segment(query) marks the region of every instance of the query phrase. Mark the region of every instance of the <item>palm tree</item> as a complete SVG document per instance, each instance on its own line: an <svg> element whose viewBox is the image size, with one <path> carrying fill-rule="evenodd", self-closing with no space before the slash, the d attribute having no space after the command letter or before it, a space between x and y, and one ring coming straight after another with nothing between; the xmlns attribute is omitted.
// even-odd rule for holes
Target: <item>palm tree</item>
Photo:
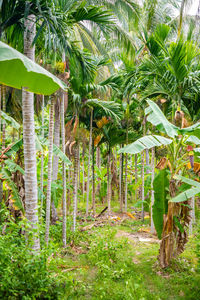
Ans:
<svg viewBox="0 0 200 300"><path fill-rule="evenodd" d="M44 183L43 179L44 175L44 153L42 150L41 157L41 166L40 183L40 187L42 195L41 200L41 208L40 217L42 217L43 201L43 187ZM43 139L44 137L44 95L42 95L42 133L41 135Z"/></svg>
<svg viewBox="0 0 200 300"><path fill-rule="evenodd" d="M48 175L47 188L46 207L46 223L45 240L47 245L48 245L49 239L49 234L50 220L50 216L51 198L51 190L52 172L52 168L53 150L53 139L54 121L54 98L51 98L50 100L50 104L49 123L49 142L48 161Z"/></svg>
<svg viewBox="0 0 200 300"><path fill-rule="evenodd" d="M89 206L89 190L90 174L90 161L92 145L92 134L93 124L92 126L93 120L93 109L91 109L90 116L90 127L89 144L88 161L88 168L87 185L87 190L86 207L86 216L88 216Z"/></svg>
<svg viewBox="0 0 200 300"><path fill-rule="evenodd" d="M24 153L25 175L25 193L26 213L26 217L32 228L37 230L38 224L38 206L37 183L36 158L35 134L34 115L34 94L29 92L24 89L27 87L24 87L22 92L23 114L23 131ZM35 59L35 46L32 46L33 41L35 34L36 29L35 24L36 19L34 15L30 15L24 20L24 25L26 29L24 33L24 53L26 56L34 61ZM37 232L33 236L33 250L39 251L40 245L39 238Z"/></svg>
<svg viewBox="0 0 200 300"><path fill-rule="evenodd" d="M62 169L63 183L63 199L62 203L63 215L63 224L62 231L63 247L66 247L66 168L64 160L62 164L63 171ZM64 154L65 152L65 128L64 111L64 93L62 94L61 105L61 127L62 145L62 150Z"/></svg>
<svg viewBox="0 0 200 300"><path fill-rule="evenodd" d="M153 219L153 208L152 210L154 203L154 194L153 183L155 175L155 149L153 146L151 153L152 153L151 162L151 233L154 233L155 231L155 229Z"/></svg>

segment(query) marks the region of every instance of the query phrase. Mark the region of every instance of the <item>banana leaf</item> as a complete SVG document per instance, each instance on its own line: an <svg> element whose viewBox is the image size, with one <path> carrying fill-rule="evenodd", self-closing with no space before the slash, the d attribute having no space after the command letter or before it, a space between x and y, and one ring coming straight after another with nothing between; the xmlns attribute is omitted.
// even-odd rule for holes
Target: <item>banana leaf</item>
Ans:
<svg viewBox="0 0 200 300"><path fill-rule="evenodd" d="M5 112L1 111L1 115L2 119L4 119L6 122L7 123L11 125L11 126L17 130L20 128L20 124L11 117L6 114Z"/></svg>
<svg viewBox="0 0 200 300"><path fill-rule="evenodd" d="M118 153L125 153L136 154L141 152L146 149L150 149L157 146L168 145L172 142L172 140L164 137L163 136L153 135L148 135L150 136L145 136L126 146L118 151Z"/></svg>
<svg viewBox="0 0 200 300"><path fill-rule="evenodd" d="M14 88L21 89L22 87L26 90L37 94L50 95L57 90L61 88L66 91L67 85L55 76L13 48L4 43L0 41L0 83Z"/></svg>
<svg viewBox="0 0 200 300"><path fill-rule="evenodd" d="M200 183L194 180L178 175L174 176L175 179L180 180L185 183L190 185L194 187L187 189L175 197L171 199L170 198L170 202L178 203L180 202L184 202L188 200L194 196L200 193Z"/></svg>
<svg viewBox="0 0 200 300"><path fill-rule="evenodd" d="M178 136L178 130L179 128L168 121L163 113L160 109L157 104L150 100L146 100L149 105L149 107L145 109L145 114L147 117L147 121L148 121L155 126L162 132L166 134L170 137L173 138L176 136Z"/></svg>

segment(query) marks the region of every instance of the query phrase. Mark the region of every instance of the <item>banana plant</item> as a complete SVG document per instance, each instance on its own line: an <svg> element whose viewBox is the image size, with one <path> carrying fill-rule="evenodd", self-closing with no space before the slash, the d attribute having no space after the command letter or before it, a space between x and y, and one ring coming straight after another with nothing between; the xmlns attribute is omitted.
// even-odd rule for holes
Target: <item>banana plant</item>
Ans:
<svg viewBox="0 0 200 300"><path fill-rule="evenodd" d="M184 246L187 241L187 233L185 229L190 222L189 213L190 208L187 201L193 196L199 193L198 184L194 184L193 180L189 183L196 188L188 188L188 185L184 185L181 183L189 180L186 176L190 176L191 172L187 168L188 162L192 168L191 152L187 152L188 145L200 143L200 122L186 128L180 128L169 122L156 103L150 100L147 100L148 106L145 112L148 121L160 131L161 135L149 135L141 138L121 149L119 152L124 153L136 154L140 153L146 149L150 149L154 147L166 147L168 151L167 156L162 158L157 166L158 172L153 182L154 194L153 217L155 226L158 236L161 240L159 259L160 265L164 268L168 266L172 258L180 253L184 250ZM180 182L180 174L183 175ZM181 190L184 192L177 195Z"/></svg>

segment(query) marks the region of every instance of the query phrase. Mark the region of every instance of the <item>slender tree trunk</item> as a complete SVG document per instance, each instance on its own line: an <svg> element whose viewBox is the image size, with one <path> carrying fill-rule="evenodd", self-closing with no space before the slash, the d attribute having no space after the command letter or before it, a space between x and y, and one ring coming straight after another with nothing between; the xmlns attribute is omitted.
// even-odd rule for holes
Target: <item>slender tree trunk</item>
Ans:
<svg viewBox="0 0 200 300"><path fill-rule="evenodd" d="M40 187L42 195L41 196L41 206L40 217L42 218L43 201L43 185L44 169L44 152L42 149L41 158L41 170ZM42 137L43 139L44 137L44 95L42 95L42 135L41 133Z"/></svg>
<svg viewBox="0 0 200 300"><path fill-rule="evenodd" d="M191 235L193 232L193 226L195 223L195 197L193 196L190 201L191 210L190 211L190 215L191 219L189 225L189 234Z"/></svg>
<svg viewBox="0 0 200 300"><path fill-rule="evenodd" d="M101 169L101 159L100 152L100 148L101 147L97 146L96 151L96 163L99 170ZM99 194L101 187L101 182L99 182L97 186L97 193Z"/></svg>
<svg viewBox="0 0 200 300"><path fill-rule="evenodd" d="M62 162L62 164L63 188L62 208L63 212L62 211L63 217L62 235L63 243L63 247L66 247L66 169L65 162ZM61 127L62 145L62 150L64 154L65 152L65 127L64 110L64 93L62 94L61 109Z"/></svg>
<svg viewBox="0 0 200 300"><path fill-rule="evenodd" d="M152 155L151 166L152 170L151 177L151 233L155 233L155 229L153 219L153 208L152 210L154 203L154 194L153 183L155 175L155 148L153 147L151 151L152 151Z"/></svg>
<svg viewBox="0 0 200 300"><path fill-rule="evenodd" d="M82 173L83 177L82 182L82 188L83 196L83 200L85 200L85 167L84 163L85 153L83 148L82 157Z"/></svg>
<svg viewBox="0 0 200 300"><path fill-rule="evenodd" d="M2 122L2 151L5 150L5 146L6 132L6 124L4 119ZM3 84L2 86L2 108L3 112L6 112L6 88Z"/></svg>
<svg viewBox="0 0 200 300"><path fill-rule="evenodd" d="M89 191L90 175L90 159L91 155L92 141L92 131L93 115L93 110L91 110L90 119L90 130L89 145L88 162L88 168L87 185L87 191L86 208L86 216L88 216L89 206Z"/></svg>
<svg viewBox="0 0 200 300"><path fill-rule="evenodd" d="M0 86L0 142L1 140L1 128L2 130L2 141L1 150L3 151L5 148L5 122L3 119L2 124L2 128L1 125L1 98L3 101L2 109L5 113L5 88L4 86ZM2 202L3 198L3 181L0 181L0 203ZM4 164L2 162L1 166L3 169ZM2 98L1 95L1 91L2 93Z"/></svg>
<svg viewBox="0 0 200 300"><path fill-rule="evenodd" d="M137 165L138 157L136 153L135 155L135 185L137 185L138 179L138 170ZM137 202L137 188L135 188L135 199Z"/></svg>
<svg viewBox="0 0 200 300"><path fill-rule="evenodd" d="M127 212L127 198L128 188L127 175L128 159L128 155L126 152L125 157L125 212ZM127 124L126 133L126 144L128 144L128 126Z"/></svg>
<svg viewBox="0 0 200 300"><path fill-rule="evenodd" d="M145 152L143 150L142 155L142 175L141 173L142 177L142 221L144 221L144 183L145 185L144 178L144 156Z"/></svg>
<svg viewBox="0 0 200 300"><path fill-rule="evenodd" d="M108 211L108 215L110 215L111 211L111 172L110 174L111 168L111 153L110 148L109 146L107 161L107 195Z"/></svg>
<svg viewBox="0 0 200 300"><path fill-rule="evenodd" d="M53 143L58 147L60 147L60 105L60 100L58 97L54 105L55 116L54 127L54 141ZM59 157L55 155L53 157L53 162L52 171L53 169L52 176L52 181L57 181L59 162ZM55 199L52 199L51 202L51 211L52 215L51 216L53 225L58 219L58 217L55 205Z"/></svg>
<svg viewBox="0 0 200 300"><path fill-rule="evenodd" d="M122 211L123 213L124 199L125 194L124 191L124 153L122 153L121 169L121 201ZM124 145L121 146L124 147Z"/></svg>
<svg viewBox="0 0 200 300"><path fill-rule="evenodd" d="M78 188L78 161L79 155L78 150L78 146L79 145L75 144L74 149L74 181L73 198L73 232L75 232L76 228L76 224L77 208L77 204Z"/></svg>
<svg viewBox="0 0 200 300"><path fill-rule="evenodd" d="M95 164L95 155L94 157L95 153L94 144L94 139L92 142L92 205L93 215L94 217L96 212L95 203L95 168L94 170Z"/></svg>
<svg viewBox="0 0 200 300"><path fill-rule="evenodd" d="M67 193L67 213L69 213L71 202L71 192L70 188L68 188ZM71 168L73 167L69 166L68 169L68 184L71 185L72 185L72 176L71 174L72 170Z"/></svg>
<svg viewBox="0 0 200 300"><path fill-rule="evenodd" d="M0 84L0 142L1 140L1 135L2 131L1 126L1 98L2 100L1 94L2 88ZM2 202L3 196L3 183L0 179L0 204ZM1 151L2 150L2 146L0 146Z"/></svg>
<svg viewBox="0 0 200 300"><path fill-rule="evenodd" d="M119 166L119 198L120 208L120 212L123 212L123 208L122 193L122 176L121 172L122 168L122 153L120 153L120 158L119 156L120 161Z"/></svg>
<svg viewBox="0 0 200 300"><path fill-rule="evenodd" d="M46 226L45 239L47 246L49 241L49 236L50 218L51 199L51 190L52 172L52 168L53 150L53 140L54 122L54 100L52 97L50 105L49 129L49 143L48 162L48 177L47 188L46 207Z"/></svg>
<svg viewBox="0 0 200 300"><path fill-rule="evenodd" d="M23 137L24 153L25 175L25 205L26 217L31 226L32 230L27 231L28 241L32 240L32 250L39 251L40 247L40 243L38 229L38 204L37 181L36 151L35 140L35 135L34 112L34 94L26 91L24 88L22 92L22 96L23 124ZM29 15L25 20L24 24L25 28L24 39L24 54L29 58L34 61L35 59L35 48L32 44L35 33L35 21L36 19L34 15Z"/></svg>

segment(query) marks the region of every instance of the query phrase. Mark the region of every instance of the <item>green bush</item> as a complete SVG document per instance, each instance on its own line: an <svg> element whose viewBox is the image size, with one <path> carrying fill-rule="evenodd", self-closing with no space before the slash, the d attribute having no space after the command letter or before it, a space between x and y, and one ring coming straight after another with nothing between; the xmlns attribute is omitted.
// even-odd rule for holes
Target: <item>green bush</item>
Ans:
<svg viewBox="0 0 200 300"><path fill-rule="evenodd" d="M23 222L16 224L12 221L8 221L10 222L4 223L0 226L0 232L4 231L0 238L0 299L58 299L58 289L54 280L50 276L47 269L47 259L48 255L46 251L42 250L39 254L33 255L26 245L25 237L21 234L21 230L24 226Z"/></svg>

